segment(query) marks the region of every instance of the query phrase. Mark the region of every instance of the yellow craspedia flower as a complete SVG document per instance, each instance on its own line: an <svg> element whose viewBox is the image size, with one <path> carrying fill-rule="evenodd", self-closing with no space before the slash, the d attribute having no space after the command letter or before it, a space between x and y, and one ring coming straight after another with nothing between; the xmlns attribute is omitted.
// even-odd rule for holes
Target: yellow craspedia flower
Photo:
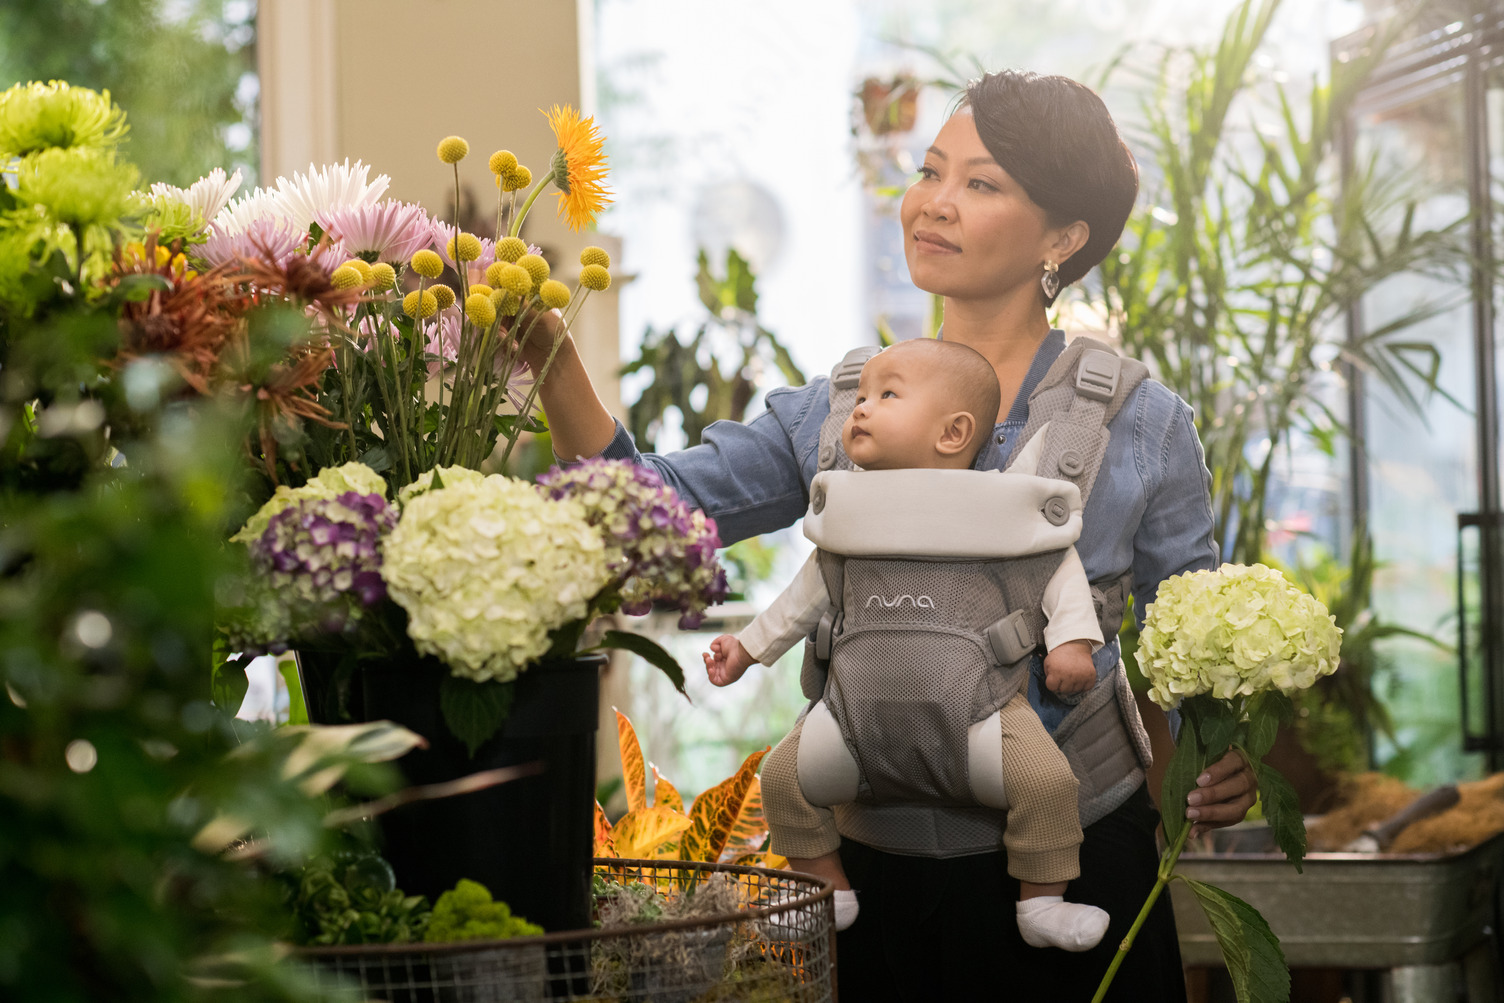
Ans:
<svg viewBox="0 0 1504 1003"><path fill-rule="evenodd" d="M456 301L456 295L453 289L447 285L441 283L430 286L427 291L433 295L437 303L438 309L446 309Z"/></svg>
<svg viewBox="0 0 1504 1003"><path fill-rule="evenodd" d="M554 105L545 115L556 137L558 148L556 158L561 160L554 173L555 183L559 190L558 215L566 219L571 229L577 231L589 226L604 207L611 202L611 192L605 187L606 161L603 151L604 138L598 131L593 118L581 119L578 111L568 106Z"/></svg>
<svg viewBox="0 0 1504 1003"><path fill-rule="evenodd" d="M438 301L431 291L425 290L421 292L416 291L410 292L404 297L403 304L404 311L408 316L420 319L426 319L432 317L439 309Z"/></svg>
<svg viewBox="0 0 1504 1003"><path fill-rule="evenodd" d="M465 311L468 318L478 327L487 327L496 320L497 312L489 296L473 292L467 299L465 305Z"/></svg>
<svg viewBox="0 0 1504 1003"><path fill-rule="evenodd" d="M579 261L582 266L598 265L609 270L611 264L610 255L603 248L591 245L583 249L580 255Z"/></svg>
<svg viewBox="0 0 1504 1003"><path fill-rule="evenodd" d="M490 299L499 316L506 316L515 315L520 307L521 303L521 298L503 289L495 289L490 295Z"/></svg>
<svg viewBox="0 0 1504 1003"><path fill-rule="evenodd" d="M530 169L520 164L511 172L501 177L503 191L515 191L529 187L532 183L532 175Z"/></svg>
<svg viewBox="0 0 1504 1003"><path fill-rule="evenodd" d="M525 268L531 277L533 287L536 288L549 278L550 270L548 264L541 256L534 254L525 254L516 262L519 266Z"/></svg>
<svg viewBox="0 0 1504 1003"><path fill-rule="evenodd" d="M533 285L533 278L526 268L518 264L508 264L503 266L497 287L519 297L527 296L531 292Z"/></svg>
<svg viewBox="0 0 1504 1003"><path fill-rule="evenodd" d="M443 259L435 252L429 249L424 249L415 253L410 260L411 267L423 277L431 279L436 278L441 275L444 269Z"/></svg>
<svg viewBox="0 0 1504 1003"><path fill-rule="evenodd" d="M539 297L544 306L550 309L562 309L569 303L571 296L570 290L564 283L551 279L542 283L539 292Z"/></svg>
<svg viewBox="0 0 1504 1003"><path fill-rule="evenodd" d="M459 136L449 136L440 141L437 148L437 153L440 160L447 164L455 164L466 157L469 152L469 143Z"/></svg>
<svg viewBox="0 0 1504 1003"><path fill-rule="evenodd" d="M594 291L603 291L611 285L611 277L609 271L603 266L596 264L585 265L581 271L579 279L581 286Z"/></svg>
<svg viewBox="0 0 1504 1003"><path fill-rule="evenodd" d="M486 283L493 287L499 285L500 276L506 263L505 261L496 261L486 269L485 275Z"/></svg>
<svg viewBox="0 0 1504 1003"><path fill-rule="evenodd" d="M371 274L370 283L375 290L382 291L394 288L396 284L396 272L392 265L385 262L379 262L370 266Z"/></svg>
<svg viewBox="0 0 1504 1003"><path fill-rule="evenodd" d="M478 293L487 296L493 291L493 287L484 283L472 283L469 287L469 293L473 295Z"/></svg>
<svg viewBox="0 0 1504 1003"><path fill-rule="evenodd" d="M365 284L363 277L358 270L348 265L342 265L333 272L330 277L330 283L335 289L342 290L357 288Z"/></svg>
<svg viewBox="0 0 1504 1003"><path fill-rule="evenodd" d="M368 284L372 281L373 277L371 265L363 260L358 258L345 261L341 267L350 267L360 272L364 284Z"/></svg>
<svg viewBox="0 0 1504 1003"><path fill-rule="evenodd" d="M472 233L461 233L456 237L450 238L446 245L446 251L451 259L457 261L471 261L479 259L483 249L480 239Z"/></svg>
<svg viewBox="0 0 1504 1003"><path fill-rule="evenodd" d="M527 244L519 238L509 236L496 243L495 256L498 262L509 263L516 263L527 251Z"/></svg>
<svg viewBox="0 0 1504 1003"><path fill-rule="evenodd" d="M509 150L498 150L492 154L488 161L488 165L491 172L499 176L504 176L513 172L518 166L517 157Z"/></svg>

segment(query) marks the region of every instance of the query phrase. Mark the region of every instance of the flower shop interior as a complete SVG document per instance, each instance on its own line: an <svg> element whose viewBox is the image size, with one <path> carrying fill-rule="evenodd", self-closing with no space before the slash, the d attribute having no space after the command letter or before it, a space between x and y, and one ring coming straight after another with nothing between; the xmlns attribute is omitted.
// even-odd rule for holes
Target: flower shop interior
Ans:
<svg viewBox="0 0 1504 1003"><path fill-rule="evenodd" d="M563 344L643 454L695 447L714 421L753 421L772 392L838 373L848 350L938 336L945 302L911 281L899 205L972 79L1009 66L1075 78L1100 94L1138 165L1138 197L1117 247L1049 306L1049 325L1135 360L1188 404L1209 472L1216 583L1229 607L1162 589L1146 623L1128 601L1120 635L1123 715L1142 719L1142 779L1163 814L1158 882L1173 916L1187 1000L1404 1003L1504 1000L1504 506L1499 307L1504 279L1504 4L1496 0L1065 0L1041 7L970 0L546 0L53 0L0 4L0 747L0 1000L838 1000L837 888L771 847L759 772L809 706L813 639L728 687L712 683L701 655L774 603L814 550L799 524L735 540L653 468L616 459L561 463L541 391ZM1310 614L1262 654L1269 692L1178 689L1165 675L1201 615L1205 640L1276 621L1276 607ZM1167 809L1222 752L1243 756L1261 794L1243 823L1203 832ZM1099 1000L1144 999L1117 971L1139 928L1104 947Z"/></svg>

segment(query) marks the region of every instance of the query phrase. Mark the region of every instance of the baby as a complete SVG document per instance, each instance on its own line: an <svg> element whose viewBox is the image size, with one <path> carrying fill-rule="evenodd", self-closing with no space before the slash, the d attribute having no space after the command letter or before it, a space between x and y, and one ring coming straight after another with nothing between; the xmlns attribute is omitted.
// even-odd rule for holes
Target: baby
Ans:
<svg viewBox="0 0 1504 1003"><path fill-rule="evenodd" d="M993 367L976 351L954 343L921 339L897 344L870 359L861 372L856 404L841 433L846 452L855 465L867 471L926 468L968 471L992 431L1001 395ZM1010 872L1022 885L1017 910L1020 933L1029 945L1083 951L1098 944L1108 925L1108 913L1093 906L1063 901L1068 881L1079 875L1078 851L1081 839L1074 774L1021 690L1000 709L1003 784L1009 813L1006 837ZM805 718L767 759L763 773L764 804L774 851L787 856L794 870L816 874L834 882L837 930L854 923L860 907L840 862L833 811L809 803L792 768ZM704 657L710 680L719 687L736 682L755 661L769 666L814 628L832 606L816 551L784 594L738 636L721 635ZM1043 596L1046 687L1057 694L1075 694L1091 688L1097 679L1090 654L1103 643L1088 584L1074 548L1068 547ZM1022 447L1016 468L1032 472L1038 462L1038 436ZM840 661L833 655L832 678L841 674ZM1008 520L1008 511L997 511L997 521ZM976 477L1007 476L978 471Z"/></svg>

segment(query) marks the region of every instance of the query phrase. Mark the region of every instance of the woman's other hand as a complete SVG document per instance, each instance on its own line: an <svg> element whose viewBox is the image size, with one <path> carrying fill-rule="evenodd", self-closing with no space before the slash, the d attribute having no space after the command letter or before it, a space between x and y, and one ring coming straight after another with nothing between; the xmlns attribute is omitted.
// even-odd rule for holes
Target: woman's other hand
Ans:
<svg viewBox="0 0 1504 1003"><path fill-rule="evenodd" d="M1218 761L1209 765L1203 773L1197 777L1196 786L1187 796L1186 817L1193 823L1189 837L1195 838L1213 829L1229 826L1242 821L1256 800L1257 786L1254 771L1242 754L1235 750L1231 750Z"/></svg>

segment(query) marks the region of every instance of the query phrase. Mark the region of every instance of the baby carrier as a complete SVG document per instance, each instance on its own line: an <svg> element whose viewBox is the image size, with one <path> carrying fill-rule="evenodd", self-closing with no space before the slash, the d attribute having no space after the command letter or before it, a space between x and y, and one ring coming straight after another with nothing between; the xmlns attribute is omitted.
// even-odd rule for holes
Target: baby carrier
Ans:
<svg viewBox="0 0 1504 1003"><path fill-rule="evenodd" d="M1038 469L1005 477L992 472L913 470L853 473L839 434L853 406L860 368L876 349L850 352L830 377L831 412L823 427L805 532L821 549L820 564L833 607L807 646L800 684L815 704L804 720L798 755L800 786L811 803L832 805L842 835L893 852L942 857L982 852L1000 847L1007 801L1001 782L997 710L1026 686L1029 661L1043 637L1042 591L1080 530L1080 517L1107 444L1107 424L1145 375L1144 367L1082 337L1067 347L1030 397L1030 415L1020 443L1046 425ZM1121 665L1080 698L1054 734L1075 774L1083 826L1103 816L1144 780L1149 746ZM1122 619L1128 581L1092 583L1104 639L1114 637ZM838 658L839 672L827 672L831 657Z"/></svg>

